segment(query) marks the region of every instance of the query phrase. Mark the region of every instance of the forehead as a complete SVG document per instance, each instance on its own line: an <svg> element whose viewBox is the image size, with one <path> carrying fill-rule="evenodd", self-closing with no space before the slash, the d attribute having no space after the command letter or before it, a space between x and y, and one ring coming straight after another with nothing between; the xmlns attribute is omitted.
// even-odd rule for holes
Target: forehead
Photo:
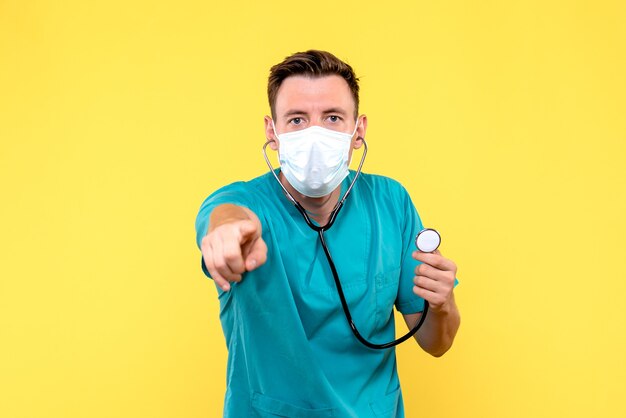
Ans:
<svg viewBox="0 0 626 418"><path fill-rule="evenodd" d="M277 115L293 110L301 110L311 112L318 110L323 111L324 108L342 108L348 113L353 112L355 104L348 83L341 77L337 75L330 75L319 77L295 76L287 77L282 83L277 93L275 105Z"/></svg>

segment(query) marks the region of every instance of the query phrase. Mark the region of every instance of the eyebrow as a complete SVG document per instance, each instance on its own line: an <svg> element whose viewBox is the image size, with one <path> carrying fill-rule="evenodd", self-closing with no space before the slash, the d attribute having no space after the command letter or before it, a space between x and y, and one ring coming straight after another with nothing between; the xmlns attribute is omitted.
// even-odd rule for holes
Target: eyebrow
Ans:
<svg viewBox="0 0 626 418"><path fill-rule="evenodd" d="M294 109L287 111L282 117L286 117L298 115L305 115L309 114L305 111L296 109ZM347 112L340 108L333 107L325 110L321 113L326 114L335 113L343 115L347 115Z"/></svg>
<svg viewBox="0 0 626 418"><path fill-rule="evenodd" d="M343 109L339 108L332 108L328 109L323 112L324 114L333 113L337 113L343 115L348 114Z"/></svg>
<svg viewBox="0 0 626 418"><path fill-rule="evenodd" d="M297 115L304 115L308 114L304 111L294 109L286 112L283 116L283 117L287 117Z"/></svg>

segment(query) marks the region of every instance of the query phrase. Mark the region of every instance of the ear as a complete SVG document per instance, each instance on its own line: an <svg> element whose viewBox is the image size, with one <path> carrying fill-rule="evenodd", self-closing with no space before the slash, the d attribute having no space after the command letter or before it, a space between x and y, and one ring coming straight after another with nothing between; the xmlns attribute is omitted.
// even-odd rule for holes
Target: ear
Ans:
<svg viewBox="0 0 626 418"><path fill-rule="evenodd" d="M273 125L271 117L266 115L264 118L265 130L265 135L267 140L271 141L269 145L272 150L277 151L278 149L278 139L275 134L274 132Z"/></svg>
<svg viewBox="0 0 626 418"><path fill-rule="evenodd" d="M363 144L363 139L365 138L367 127L367 116L362 114L357 121L358 125L356 132L356 138L353 143L353 149L359 149Z"/></svg>

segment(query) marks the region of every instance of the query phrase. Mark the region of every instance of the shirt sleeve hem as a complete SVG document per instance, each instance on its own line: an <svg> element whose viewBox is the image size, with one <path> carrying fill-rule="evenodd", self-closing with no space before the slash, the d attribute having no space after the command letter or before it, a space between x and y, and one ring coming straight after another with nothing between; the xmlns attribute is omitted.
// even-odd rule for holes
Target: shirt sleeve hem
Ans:
<svg viewBox="0 0 626 418"><path fill-rule="evenodd" d="M399 312L406 315L409 314L421 313L424 309L424 299L420 299L403 303L396 306Z"/></svg>

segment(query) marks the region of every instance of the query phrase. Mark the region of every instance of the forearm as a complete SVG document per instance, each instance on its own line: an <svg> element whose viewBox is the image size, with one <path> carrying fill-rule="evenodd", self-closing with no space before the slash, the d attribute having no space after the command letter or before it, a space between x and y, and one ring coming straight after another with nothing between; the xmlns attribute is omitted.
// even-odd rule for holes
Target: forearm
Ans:
<svg viewBox="0 0 626 418"><path fill-rule="evenodd" d="M451 298L445 306L438 310L429 310L422 326L415 337L420 347L430 354L436 357L440 357L451 347L457 332L460 325L460 315L452 293Z"/></svg>
<svg viewBox="0 0 626 418"><path fill-rule="evenodd" d="M210 216L209 221L208 232L212 231L216 228L227 223L245 220L251 220L260 227L260 222L257 216L250 209L240 206L232 204L223 204L216 207L213 210Z"/></svg>

